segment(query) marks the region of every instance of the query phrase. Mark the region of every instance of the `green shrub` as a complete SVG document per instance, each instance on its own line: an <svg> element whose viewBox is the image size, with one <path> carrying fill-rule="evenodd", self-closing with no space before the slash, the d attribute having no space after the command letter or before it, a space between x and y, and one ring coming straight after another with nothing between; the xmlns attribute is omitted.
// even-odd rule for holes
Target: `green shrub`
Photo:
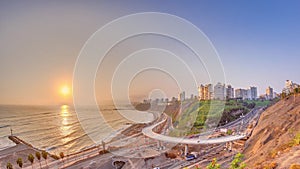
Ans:
<svg viewBox="0 0 300 169"><path fill-rule="evenodd" d="M228 135L232 135L232 132L234 132L230 129L228 129L226 133Z"/></svg>
<svg viewBox="0 0 300 169"><path fill-rule="evenodd" d="M246 167L245 163L242 163L242 158L243 160L244 155L240 153L237 153L234 158L232 162L231 163L230 169L244 169Z"/></svg>
<svg viewBox="0 0 300 169"><path fill-rule="evenodd" d="M300 133L296 134L295 139L294 137L293 142L295 146L300 145Z"/></svg>
<svg viewBox="0 0 300 169"><path fill-rule="evenodd" d="M221 165L220 167L220 164L217 164L217 160L215 157L210 164L205 168L210 169L220 169Z"/></svg>

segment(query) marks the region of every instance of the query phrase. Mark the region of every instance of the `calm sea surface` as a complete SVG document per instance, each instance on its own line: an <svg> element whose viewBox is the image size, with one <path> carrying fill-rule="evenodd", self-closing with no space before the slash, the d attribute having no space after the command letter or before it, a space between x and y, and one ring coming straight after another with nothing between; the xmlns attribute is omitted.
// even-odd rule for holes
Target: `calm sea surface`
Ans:
<svg viewBox="0 0 300 169"><path fill-rule="evenodd" d="M38 148L43 149L53 153L58 153L62 151L66 154L72 153L96 144L88 135L92 135L99 140L108 140L108 133L112 136L124 128L128 127L127 123L133 122L123 117L120 113L111 106L105 106L105 108L101 107L101 120L99 120L99 110L86 107L75 110L80 113L79 117L73 108L66 105L60 106L10 106L0 105L0 150L15 145L6 137L10 135L10 127L13 131L13 134L17 136ZM153 117L151 114L147 113L140 116L145 121L151 121ZM132 110L124 108L125 113L130 114ZM137 119L137 114L133 116ZM83 123L86 127L81 127ZM80 124L78 118L79 118L81 122Z"/></svg>

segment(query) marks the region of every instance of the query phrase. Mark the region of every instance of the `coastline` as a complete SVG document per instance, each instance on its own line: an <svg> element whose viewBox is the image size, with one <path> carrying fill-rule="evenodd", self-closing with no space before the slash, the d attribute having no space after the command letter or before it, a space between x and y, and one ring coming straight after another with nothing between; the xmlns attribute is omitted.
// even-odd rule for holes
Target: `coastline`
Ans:
<svg viewBox="0 0 300 169"><path fill-rule="evenodd" d="M27 157L30 153L31 154L35 155L35 152L41 152L41 150L33 146L20 138L16 136L8 136L9 140L12 140L10 141L16 144L15 146L9 147L5 149L0 150L0 168L6 168L6 164L9 162L13 164L15 164L17 158L27 159ZM48 159L47 161L48 163L55 160L53 157L55 156L55 155L48 153L49 158ZM24 160L23 163L23 168L24 168L31 165L28 161L29 160Z"/></svg>
<svg viewBox="0 0 300 169"><path fill-rule="evenodd" d="M31 164L26 160L28 155L31 154L35 155L35 152L39 152L43 151L35 147L29 143L16 136L8 136L9 140L15 144L14 146L8 147L1 150L0 151L0 168L6 168L6 164L9 162L13 164L15 164L15 162L19 157L23 159L24 163L23 168L25 168ZM140 130L145 125L143 124L132 124L122 128L116 133L115 133L113 137L106 143L108 147L111 143L113 143L123 138L127 138L137 133L134 131ZM66 158L79 156L84 153L87 152L91 151L95 151L99 152L99 150L102 150L102 144L98 145L94 144L79 151L71 154L66 154ZM47 162L47 163L51 163L51 162L56 160L58 156L47 152L49 156ZM43 161L45 160L40 160Z"/></svg>
<svg viewBox="0 0 300 169"><path fill-rule="evenodd" d="M21 138L16 136L8 136L8 140L16 144L14 145L0 150L0 168L6 168L6 164L9 162L15 165L17 158L27 159L28 154L34 154L37 152L41 152L42 150L27 142ZM153 119L148 123L127 123L122 127L108 137L105 143L108 150L111 149L123 147L125 145L119 144L118 141L132 137L135 137L141 134L142 129L149 124L154 122L158 118L151 112L147 112L153 115ZM94 152L93 156L98 155L102 148L102 143L97 143L99 144L94 144L86 147L74 153L65 155L65 158L74 158L84 156L89 153ZM57 155L47 152L49 157L48 158L47 163L51 163L59 158ZM24 168L31 165L28 161L24 159ZM40 160L43 161L45 160ZM76 160L79 161L81 160Z"/></svg>

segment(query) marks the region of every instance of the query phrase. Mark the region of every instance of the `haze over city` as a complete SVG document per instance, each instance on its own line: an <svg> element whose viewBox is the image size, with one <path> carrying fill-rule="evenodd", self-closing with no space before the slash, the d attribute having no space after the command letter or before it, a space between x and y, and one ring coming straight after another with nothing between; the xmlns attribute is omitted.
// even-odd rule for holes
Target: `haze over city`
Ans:
<svg viewBox="0 0 300 169"><path fill-rule="evenodd" d="M246 88L250 86L258 86L258 94L263 94L268 86L273 87L276 92L281 92L284 85L285 80L290 79L297 82L300 71L296 61L299 57L300 30L299 15L300 2L296 1L263 1L258 4L238 1L219 1L218 3L205 1L196 2L192 1L166 1L162 2L158 1L145 2L135 1L128 1L102 2L92 1L84 2L75 0L72 4L60 1L38 2L20 2L0 1L0 53L1 57L0 74L1 78L0 91L0 104L59 104L71 101L71 97L62 97L61 88L66 85L72 89L72 76L77 57L86 40L96 31L110 21L122 16L138 12L158 12L169 13L184 18L195 25L206 34L216 49L223 65L227 83L236 88ZM148 96L149 92L159 83L158 79L164 79L164 83L160 83L158 87L163 89L168 97L177 96L179 91L174 82L168 75L153 71L144 73L144 78L147 74L147 80L136 78L131 87L130 94L138 100ZM107 82L105 70L102 76L97 78L95 83L96 87L95 91L99 100L110 100L109 94L105 93L110 86ZM121 52L115 53L109 63L113 64L113 60L119 60L123 57ZM182 89L189 94L197 94L197 87L190 89ZM198 81L204 84L209 82L204 74ZM162 58L163 63L169 61ZM189 64L194 64L191 59Z"/></svg>

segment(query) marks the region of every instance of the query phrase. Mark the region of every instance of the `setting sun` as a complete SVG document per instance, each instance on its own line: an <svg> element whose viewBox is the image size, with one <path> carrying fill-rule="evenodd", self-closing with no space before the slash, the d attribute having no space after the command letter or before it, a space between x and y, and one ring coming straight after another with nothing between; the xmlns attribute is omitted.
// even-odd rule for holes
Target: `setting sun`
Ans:
<svg viewBox="0 0 300 169"><path fill-rule="evenodd" d="M70 88L68 86L64 86L60 89L62 90L60 91L63 96L68 96L70 93Z"/></svg>

